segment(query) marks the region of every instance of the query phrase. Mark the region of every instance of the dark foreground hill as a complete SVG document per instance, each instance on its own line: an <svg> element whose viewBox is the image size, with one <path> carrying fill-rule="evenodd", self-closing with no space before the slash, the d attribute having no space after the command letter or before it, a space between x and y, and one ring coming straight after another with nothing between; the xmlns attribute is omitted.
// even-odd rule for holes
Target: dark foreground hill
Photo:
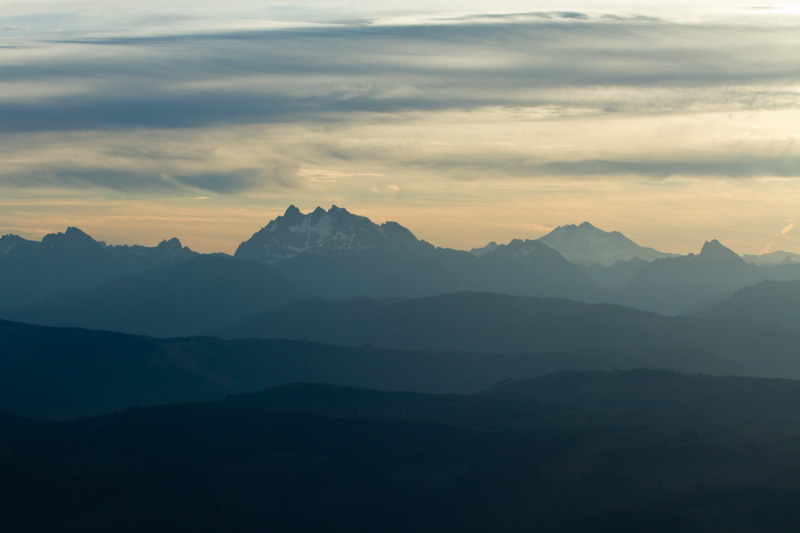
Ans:
<svg viewBox="0 0 800 533"><path fill-rule="evenodd" d="M700 411L689 405L677 413L642 403L639 408L580 407L558 397L562 387L541 381L543 390L535 400L536 382L523 384L524 394L513 383L482 396L446 396L377 392L317 385L294 385L215 403L141 408L72 422L0 424L0 528L5 531L541 531L755 532L790 531L800 519L800 449L797 416L774 423L738 416L732 405ZM620 391L617 375L578 374L557 376L557 381L594 381L595 397L617 396L625 406L637 406L637 393L659 378L670 384L658 389L659 404L699 383L734 399L727 380L635 372L622 376L632 387ZM768 395L774 384L764 379L746 386Z"/></svg>
<svg viewBox="0 0 800 533"><path fill-rule="evenodd" d="M489 390L484 394L495 398L532 400L582 408L633 412L642 411L699 419L714 420L720 419L785 425L794 427L800 425L800 381L785 379L748 378L731 376L687 375L663 370L636 369L628 371L598 372L559 372L528 380L517 380Z"/></svg>

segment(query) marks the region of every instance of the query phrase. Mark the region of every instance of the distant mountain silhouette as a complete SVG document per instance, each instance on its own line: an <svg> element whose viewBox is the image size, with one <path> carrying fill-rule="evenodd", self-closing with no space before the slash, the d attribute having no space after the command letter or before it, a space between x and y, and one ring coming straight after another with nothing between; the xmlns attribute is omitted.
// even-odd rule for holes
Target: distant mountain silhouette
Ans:
<svg viewBox="0 0 800 533"><path fill-rule="evenodd" d="M100 285L80 291L63 292L50 297L38 305L0 312L1 317L40 325L80 327L165 337L182 336L224 328L263 310L295 300L305 296L270 266L223 257L200 256L165 267L117 277Z"/></svg>
<svg viewBox="0 0 800 533"><path fill-rule="evenodd" d="M560 370L604 370L645 367L720 374L800 377L800 363L796 356L799 335L775 327L684 318L670 319L631 310L578 309L576 303L557 299L550 310L518 301L515 312L523 317L504 326L508 314L501 314L483 324L483 319L502 310L488 302L487 315L458 311L470 302L453 300L446 315L444 306L421 308L414 304L387 313L365 301L350 302L359 312L334 306L323 306L316 315L305 313L306 320L332 320L331 328L371 313L411 321L397 328L368 319L350 340L357 346L336 346L301 340L261 339L224 340L208 337L161 339L73 328L55 328L0 321L0 411L35 417L69 418L141 405L210 400L234 393L251 392L278 385L300 382L315 382L390 390L444 393L467 393L485 390L506 379L532 378ZM388 340L407 334L412 339L395 342L415 349L387 349ZM384 344L369 347L359 341L380 336ZM365 337L365 329L383 327L378 336ZM613 339L614 335L633 335L632 339ZM484 339L483 335L492 328L500 330ZM422 342L429 350L418 349Z"/></svg>
<svg viewBox="0 0 800 533"><path fill-rule="evenodd" d="M727 299L706 310L699 311L693 315L704 317L767 322L785 327L800 332L800 281L764 281L751 286L745 287L740 289Z"/></svg>
<svg viewBox="0 0 800 533"><path fill-rule="evenodd" d="M640 268L649 262L636 257L627 261L617 261L610 266L606 266L599 263L588 265L579 266L583 272L609 291L613 291L621 287L629 282L633 279Z"/></svg>
<svg viewBox="0 0 800 533"><path fill-rule="evenodd" d="M486 293L457 293L433 297L405 300L383 300L359 299L339 301L312 300L297 302L262 313L222 332L227 338L272 337L295 338L340 345L369 345L383 348L496 352L561 351L566 352L604 350L639 361L638 366L690 369L693 361L708 365L708 356L716 358L721 366L728 365L727 373L776 376L777 367L788 368L800 365L794 344L800 342L796 334L769 325L732 323L683 317L670 318L625 307L603 304L587 304L561 299L528 298Z"/></svg>
<svg viewBox="0 0 800 533"><path fill-rule="evenodd" d="M559 226L539 240L562 254L566 259L575 264L586 266L596 264L610 266L619 261L628 261L637 258L648 261L671 256L654 249L640 246L619 232L608 232L598 229L587 221L579 225L571 225Z"/></svg>
<svg viewBox="0 0 800 533"><path fill-rule="evenodd" d="M384 350L367 347L341 347L302 341L257 339L228 341L207 337L194 337L162 340L118 333L71 328L54 328L0 320L0 410L33 417L70 418L142 405L219 399L230 393L251 392L278 385L300 382L316 382L390 390L459 393L480 391L510 377L532 377L563 369L606 369L637 365L614 353L560 353L488 354L461 352ZM714 368L729 370L734 366L699 353L695 364L710 370Z"/></svg>
<svg viewBox="0 0 800 533"><path fill-rule="evenodd" d="M756 267L749 265L739 256L715 239L704 244L700 254L659 259L639 268L632 279L616 291L615 298L620 304L667 314L680 314L694 309L710 299L723 296L758 280L758 272Z"/></svg>
<svg viewBox="0 0 800 533"><path fill-rule="evenodd" d="M162 241L157 247L131 246L107 246L96 241L77 228L71 227L64 233L46 235L41 242L30 241L14 235L7 235L0 238L0 310L33 304L59 292L93 287L120 275L143 271L178 263L199 255L182 246L177 239Z"/></svg>
<svg viewBox="0 0 800 533"><path fill-rule="evenodd" d="M546 297L562 297L582 301L600 301L607 298L607 293L602 287L556 251L539 240L523 240L516 239L505 245L500 245L481 255L477 259L478 266L487 282L466 289L481 290L516 295Z"/></svg>
<svg viewBox="0 0 800 533"><path fill-rule="evenodd" d="M754 255L750 254L746 254L741 257L749 263L761 266L788 265L800 263L800 254L782 251L778 251L769 253Z"/></svg>

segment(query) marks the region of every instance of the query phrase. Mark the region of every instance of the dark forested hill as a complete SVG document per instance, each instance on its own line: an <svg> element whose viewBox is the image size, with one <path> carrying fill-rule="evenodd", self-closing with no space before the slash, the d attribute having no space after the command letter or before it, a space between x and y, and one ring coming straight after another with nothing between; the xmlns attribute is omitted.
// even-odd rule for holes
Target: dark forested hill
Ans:
<svg viewBox="0 0 800 533"><path fill-rule="evenodd" d="M559 372L528 380L518 380L485 392L490 396L525 399L575 407L633 412L641 411L712 420L721 419L800 426L800 381L784 379L747 378L730 376L688 375L662 370L636 369L628 371L600 372Z"/></svg>
<svg viewBox="0 0 800 533"><path fill-rule="evenodd" d="M294 385L207 404L189 404L144 408L68 422L0 425L0 527L5 531L131 531L176 529L198 531L523 531L774 532L790 530L800 518L800 465L796 433L800 428L798 417L785 409L784 417L759 419L756 411L767 408L767 401L739 416L736 395L749 390L749 397L780 399L770 391L782 389L786 398L799 392L800 382L725 379L649 372L565 374L501 386L486 394L469 396L392 393L317 385ZM698 382L719 394L717 405L688 402L676 410L674 397L697 387ZM646 402L637 400L648 389Z"/></svg>
<svg viewBox="0 0 800 533"><path fill-rule="evenodd" d="M472 392L489 387L497 381L513 377L531 377L562 369L599 369L625 364L614 354L493 354L383 350L366 347L339 347L301 341L256 339L227 341L206 337L161 340L117 333L69 328L52 328L0 321L0 410L36 417L67 418L99 413L140 405L217 399L231 393L240 393L293 382L319 382L393 390L410 390L432 392Z"/></svg>

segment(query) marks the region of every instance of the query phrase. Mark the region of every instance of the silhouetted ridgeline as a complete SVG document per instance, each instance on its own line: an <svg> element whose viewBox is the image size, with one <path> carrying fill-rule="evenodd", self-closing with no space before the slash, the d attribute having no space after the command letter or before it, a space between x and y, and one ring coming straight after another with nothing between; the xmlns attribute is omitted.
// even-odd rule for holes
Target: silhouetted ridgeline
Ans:
<svg viewBox="0 0 800 533"><path fill-rule="evenodd" d="M64 292L51 296L41 304L6 312L5 317L16 321L52 326L89 328L163 337L184 336L224 328L265 309L296 300L304 295L271 266L250 262L238 261L228 257L200 256L177 264L118 277L92 288L79 291Z"/></svg>
<svg viewBox="0 0 800 533"><path fill-rule="evenodd" d="M495 352L551 351L580 351L603 350L637 358L640 366L720 373L741 373L753 375L796 376L799 362L796 349L800 340L797 334L772 325L741 323L683 317L668 317L624 307L604 304L588 304L560 299L529 298L487 293L457 293L411 300L379 300L361 299L330 301L317 299L298 302L265 312L221 333L225 337L279 337L303 339L333 344L421 350L426 349ZM693 359L699 364L694 367L683 366Z"/></svg>
<svg viewBox="0 0 800 533"><path fill-rule="evenodd" d="M764 322L782 326L795 331L800 331L800 281L764 281L753 286L745 287L737 291L729 298L708 309L695 313L696 316L735 320Z"/></svg>
<svg viewBox="0 0 800 533"><path fill-rule="evenodd" d="M249 339L228 341L207 337L161 340L115 333L67 328L50 328L0 321L0 410L37 417L67 418L100 413L132 406L219 399L227 394L254 391L277 385L298 382L320 382L393 390L408 390L430 392L472 392L490 387L493 383L512 377L531 377L562 369L601 369L636 366L642 362L641 355L599 351L549 353L485 354L473 352L409 351L380 349L368 347L340 347L302 341ZM673 367L683 369L704 365L718 368L726 363L704 354L681 354L673 359ZM646 359L663 355L666 362L673 354L643 355Z"/></svg>
<svg viewBox="0 0 800 533"><path fill-rule="evenodd" d="M45 325L65 325L168 337L218 330L254 314L303 297L348 298L422 297L462 291L500 293L525 296L566 298L577 301L614 303L671 315L704 309L727 298L735 290L765 280L800 280L800 268L788 254L780 264L752 265L715 240L706 243L699 255L673 256L637 245L617 232L604 232L587 223L560 227L538 240L515 239L506 244L493 243L470 252L434 247L395 222L379 224L335 206L305 214L292 206L240 245L234 257L201 257L172 239L152 248L137 246L104 246L76 228L46 236L38 243L10 235L0 238L0 317Z"/></svg>
<svg viewBox="0 0 800 533"><path fill-rule="evenodd" d="M199 255L186 248L176 239L164 240L156 247L132 246L107 246L96 241L77 228L71 227L64 233L46 235L40 242L26 240L14 235L7 235L0 238L0 310L9 309L38 303L47 297L68 290L75 290L92 287L119 276L179 263Z"/></svg>
<svg viewBox="0 0 800 533"><path fill-rule="evenodd" d="M254 339L225 340L209 337L158 339L108 332L66 328L51 328L0 321L0 410L33 416L72 417L139 405L215 399L229 393L252 391L287 383L310 381L383 389L428 392L475 392L504 379L534 377L555 371L646 367L705 373L774 376L800 376L800 362L797 357L798 334L769 325L665 317L614 306L580 304L564 300L546 300L479 294L458 294L433 298L443 305L417 307L421 301L381 301L309 302L310 307L300 307L301 315L281 314L287 319L284 334L291 335L291 324L313 324L317 329L306 330L311 340ZM486 305L465 305L476 298ZM358 324L343 331L338 325ZM512 318L502 313L514 310Z"/></svg>

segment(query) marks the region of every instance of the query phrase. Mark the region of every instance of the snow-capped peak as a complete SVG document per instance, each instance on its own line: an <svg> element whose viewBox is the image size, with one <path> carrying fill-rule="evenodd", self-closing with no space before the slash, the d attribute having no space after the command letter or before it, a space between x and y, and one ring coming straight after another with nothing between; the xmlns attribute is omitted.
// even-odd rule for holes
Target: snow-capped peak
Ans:
<svg viewBox="0 0 800 533"><path fill-rule="evenodd" d="M320 207L305 215L296 207L291 205L283 215L276 218L247 241L243 242L236 251L235 257L273 263L305 253L339 250L352 250L378 248L393 249L398 247L428 245L415 238L411 232L394 222L387 222L381 225L374 224L368 218L350 213L346 209L333 205L327 211Z"/></svg>
<svg viewBox="0 0 800 533"><path fill-rule="evenodd" d="M588 265L596 263L608 266L619 260L628 261L636 257L649 261L669 255L650 248L640 246L618 231L605 232L586 221L578 225L567 225L558 227L540 239L544 243L561 253L565 258L574 263Z"/></svg>

